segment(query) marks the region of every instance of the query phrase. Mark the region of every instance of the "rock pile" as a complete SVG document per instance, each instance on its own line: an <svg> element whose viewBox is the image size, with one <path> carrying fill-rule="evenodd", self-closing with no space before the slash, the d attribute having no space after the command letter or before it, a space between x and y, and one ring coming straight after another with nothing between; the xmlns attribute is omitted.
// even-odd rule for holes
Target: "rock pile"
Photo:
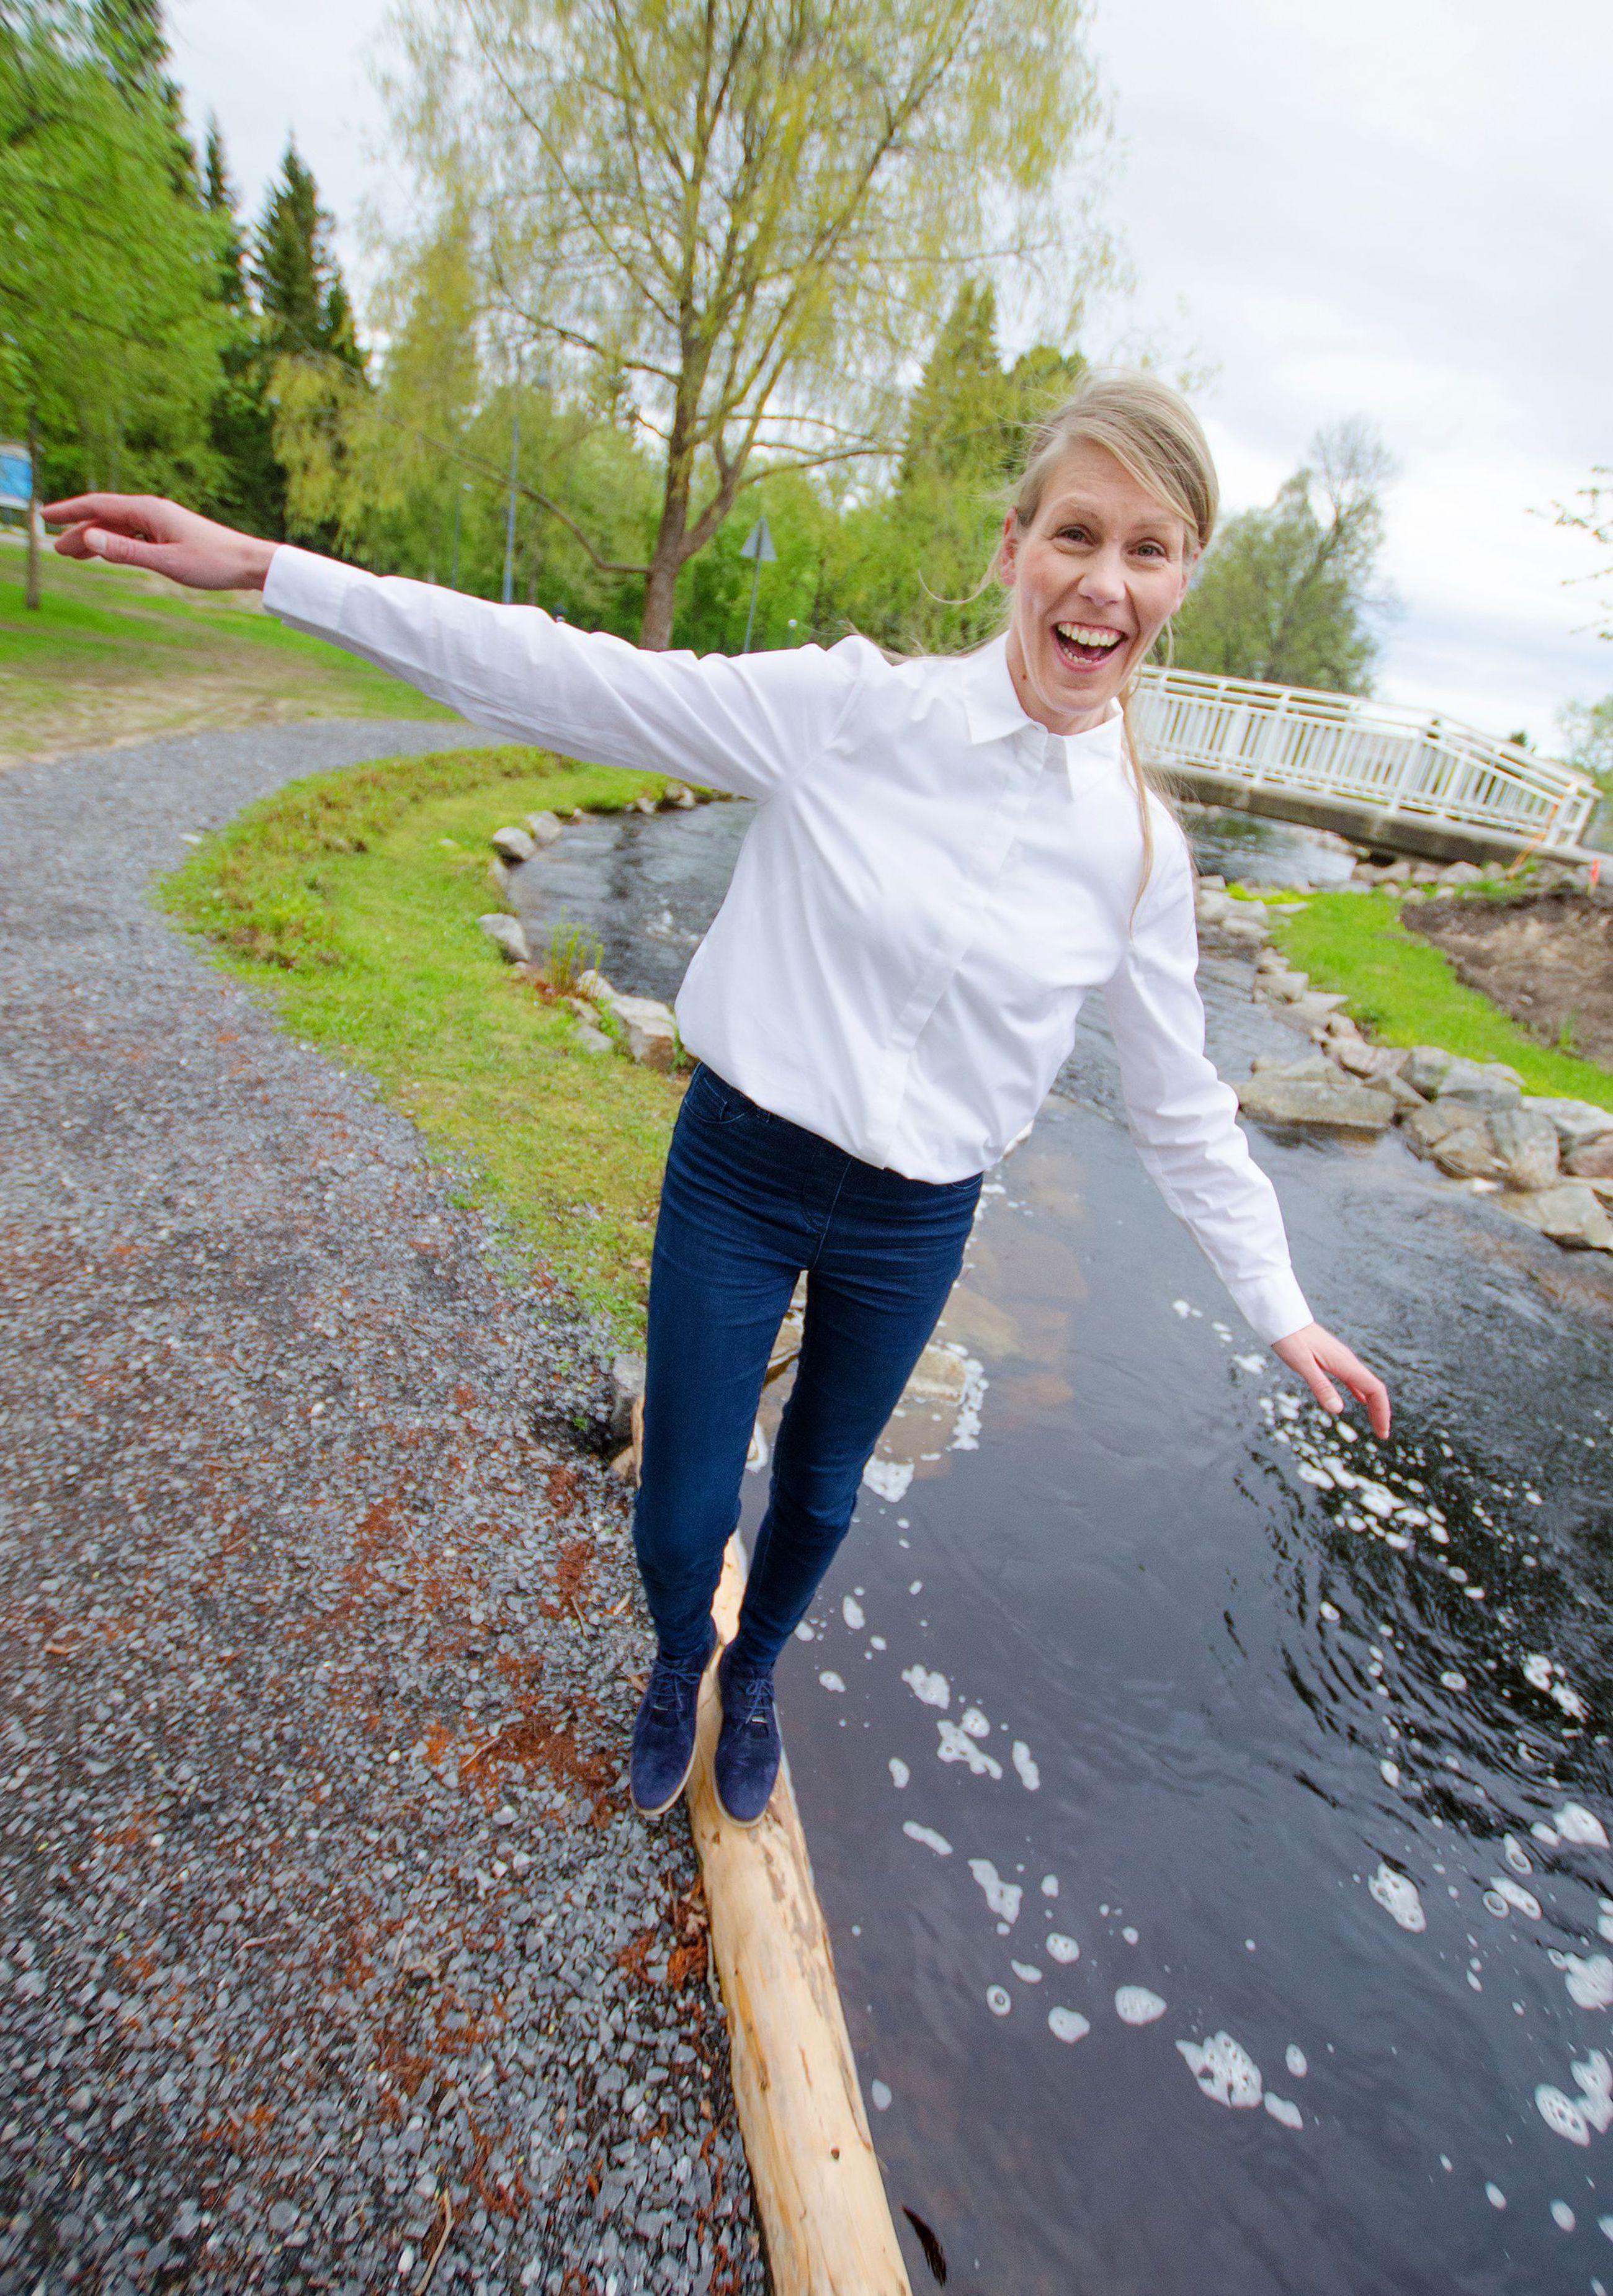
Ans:
<svg viewBox="0 0 1613 2296"><path fill-rule="evenodd" d="M1613 1112L1579 1101L1526 1095L1518 1072L1503 1064L1474 1062L1435 1046L1393 1049L1366 1042L1339 995L1318 991L1270 942L1271 905L1232 895L1220 879L1201 880L1196 900L1201 939L1211 951L1254 957L1253 995L1313 1040L1314 1051L1295 1061L1257 1058L1249 1078L1238 1087L1240 1109L1254 1121L1277 1127L1302 1126L1368 1136L1397 1126L1409 1148L1447 1177L1497 1198L1499 1203L1566 1248L1613 1250ZM1430 865L1395 864L1391 882L1474 882L1482 873L1465 863L1419 877Z"/></svg>
<svg viewBox="0 0 1613 2296"><path fill-rule="evenodd" d="M684 1062L673 1010L659 1000L619 993L601 972L592 969L579 977L575 992L562 998L577 1019L577 1047L600 1054L618 1047L638 1063L668 1074ZM507 825L494 832L489 840L498 857L493 866L501 884L507 878L508 866L522 866L563 836L564 825L555 812L544 811L526 816L524 825ZM478 926L528 979L542 979L520 919L497 910L479 916ZM707 795L675 782L667 784L659 803L645 796L634 800L630 809L644 812L692 809Z"/></svg>

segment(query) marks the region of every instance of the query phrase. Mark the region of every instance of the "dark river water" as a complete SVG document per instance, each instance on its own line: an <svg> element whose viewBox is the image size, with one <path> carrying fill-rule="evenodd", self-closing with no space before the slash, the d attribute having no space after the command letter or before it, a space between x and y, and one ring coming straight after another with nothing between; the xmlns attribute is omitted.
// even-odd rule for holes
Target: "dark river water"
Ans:
<svg viewBox="0 0 1613 2296"><path fill-rule="evenodd" d="M851 1537L780 1677L787 1742L889 2194L938 2243L949 2287L1006 2296L1413 2296L1413 2292L1613 2292L1613 1788L1607 1733L1613 1557L1613 1266L1565 1252L1433 1177L1392 1136L1367 1147L1250 1136L1278 1185L1313 1308L1391 1379L1398 1413L1391 1443L1325 1422L1243 1324L1139 1168L1124 1128L1100 1005L1028 1143L989 1177L968 1262L922 1382L883 1439ZM590 923L618 987L669 996L718 898L749 810L737 805L585 825L520 875L523 909ZM1341 856L1294 831L1210 817L1193 822L1203 866L1278 882L1343 874ZM1234 1079L1257 1052L1302 1049L1248 994L1249 969L1228 962L1203 973L1213 1054ZM937 2276L902 2218L915 2290ZM748 1477L745 1525L755 1529L766 1475Z"/></svg>

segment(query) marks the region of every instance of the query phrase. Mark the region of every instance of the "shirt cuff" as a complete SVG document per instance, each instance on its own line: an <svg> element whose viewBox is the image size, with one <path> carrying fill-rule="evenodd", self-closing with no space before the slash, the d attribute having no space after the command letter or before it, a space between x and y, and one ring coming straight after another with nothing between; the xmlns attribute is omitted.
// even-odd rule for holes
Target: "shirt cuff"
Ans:
<svg viewBox="0 0 1613 2296"><path fill-rule="evenodd" d="M323 634L340 635L345 602L360 586L373 583L376 578L364 570L282 544L274 554L264 585L263 602L266 611L305 629Z"/></svg>
<svg viewBox="0 0 1613 2296"><path fill-rule="evenodd" d="M1291 1270L1277 1275L1228 1285L1236 1305L1260 1338L1269 1345L1300 1330L1314 1320Z"/></svg>

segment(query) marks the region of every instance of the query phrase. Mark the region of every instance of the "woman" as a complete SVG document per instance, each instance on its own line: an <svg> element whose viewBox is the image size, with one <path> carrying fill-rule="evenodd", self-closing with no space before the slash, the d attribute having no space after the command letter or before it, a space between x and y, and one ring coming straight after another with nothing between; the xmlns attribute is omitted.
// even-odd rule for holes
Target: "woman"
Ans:
<svg viewBox="0 0 1613 2296"><path fill-rule="evenodd" d="M1172 815L1146 789L1125 721L1124 695L1183 598L1216 516L1217 483L1205 436L1184 402L1148 375L1095 376L1042 429L1004 521L996 569L1011 599L1006 635L973 655L891 664L865 640L740 658L644 653L615 638L245 537L161 500L91 496L50 506L62 553L152 568L195 588L258 586L278 617L380 664L484 725L594 761L659 769L759 801L730 890L677 1000L683 1041L699 1058L669 1154L652 1260L643 1469L634 1535L659 1651L633 1732L632 1792L648 1816L673 1806L692 1766L698 1691L716 1644L710 1612L769 1352L800 1274L807 1279L804 1338L736 1637L720 1659L716 1792L738 1824L764 1815L780 1760L771 1672L847 1529L863 1470L957 1278L985 1169L1028 1131L1068 1051L1085 994L1105 989L1134 1136L1170 1208L1187 1223L1251 1324L1333 1413L1342 1382L1386 1435L1390 1414L1383 1383L1312 1318L1292 1273L1277 1201L1235 1121L1236 1101L1203 1055L1190 856Z"/></svg>

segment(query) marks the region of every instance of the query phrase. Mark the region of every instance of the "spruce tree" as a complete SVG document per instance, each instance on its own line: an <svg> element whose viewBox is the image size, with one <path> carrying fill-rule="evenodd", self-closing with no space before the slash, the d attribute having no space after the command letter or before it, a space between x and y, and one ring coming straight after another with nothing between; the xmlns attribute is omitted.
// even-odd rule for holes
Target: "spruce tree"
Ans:
<svg viewBox="0 0 1613 2296"><path fill-rule="evenodd" d="M215 118L209 124L204 159L203 197L217 234L217 292L229 321L221 362L223 378L211 411L210 433L221 466L211 504L220 516L267 538L282 538L285 523L285 476L274 451L272 412L268 397L268 366L249 291L246 248L219 125Z"/></svg>
<svg viewBox="0 0 1613 2296"><path fill-rule="evenodd" d="M263 344L268 357L333 357L363 374L368 363L356 340L350 302L329 241L332 220L320 203L314 177L291 141L286 148L280 180L272 187L258 235L251 275L261 312Z"/></svg>

